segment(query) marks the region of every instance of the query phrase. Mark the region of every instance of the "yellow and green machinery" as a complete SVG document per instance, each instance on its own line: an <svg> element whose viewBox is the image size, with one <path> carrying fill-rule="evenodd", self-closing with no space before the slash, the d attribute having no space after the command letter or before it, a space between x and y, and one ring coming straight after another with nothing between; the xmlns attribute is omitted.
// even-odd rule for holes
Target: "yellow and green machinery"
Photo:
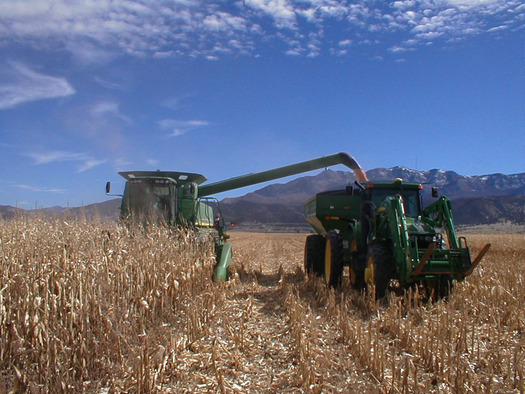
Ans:
<svg viewBox="0 0 525 394"><path fill-rule="evenodd" d="M400 178L390 182L371 182L354 158L345 152L331 155L261 172L249 174L205 185L206 178L201 174L165 171L133 171L120 173L126 180L121 206L121 219L127 221L161 221L169 225L191 228L201 234L214 237L216 255L215 280L222 281L227 278L232 252L218 200L211 195L342 163L353 170L356 176L355 184L340 190L321 192L305 203L305 218L316 233L306 237L304 264L306 271L323 277L329 286L340 285L344 267L349 266L351 285L357 289L374 288L378 297L382 297L390 287L405 288L419 284L436 297L447 296L455 280L461 281L472 272L490 246L486 245L472 261L466 239L456 235L449 199L441 197L424 209L421 196L422 185L403 182ZM109 181L105 192L110 193Z"/></svg>
<svg viewBox="0 0 525 394"><path fill-rule="evenodd" d="M390 182L358 182L344 189L319 193L305 204L305 217L316 233L306 238L304 263L306 271L323 277L329 286L338 286L341 282L344 267L348 265L351 285L358 290L365 288L374 289L378 298L383 297L390 288L404 289L415 286L422 287L428 295L434 298L441 298L447 295L452 287L454 280L461 281L472 272L489 248L489 244L484 247L476 258L472 261L466 238L457 236L454 226L450 202L444 195L423 209L421 193L423 185L403 182L400 178ZM432 195L437 199L437 189L433 188Z"/></svg>

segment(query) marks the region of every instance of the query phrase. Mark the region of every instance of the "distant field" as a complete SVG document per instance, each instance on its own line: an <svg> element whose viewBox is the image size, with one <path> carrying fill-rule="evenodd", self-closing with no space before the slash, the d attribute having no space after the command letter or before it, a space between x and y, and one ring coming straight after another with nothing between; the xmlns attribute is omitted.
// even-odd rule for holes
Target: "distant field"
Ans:
<svg viewBox="0 0 525 394"><path fill-rule="evenodd" d="M458 227L460 232L477 234L492 234L496 233L501 234L525 234L525 224L517 224L506 222L499 222L501 223L487 224L483 225L461 226Z"/></svg>
<svg viewBox="0 0 525 394"><path fill-rule="evenodd" d="M169 392L483 392L524 392L525 329L525 234L468 234L469 243L475 255L487 241L493 246L476 271L465 282L458 284L448 301L423 306L411 297L379 303L344 286L340 291L329 291L318 279L306 277L302 270L305 234L232 233L234 255L231 280L220 285L210 282L214 260L211 244L199 242L189 234L158 228L128 230L114 225L57 220L23 219L0 223L0 391Z"/></svg>

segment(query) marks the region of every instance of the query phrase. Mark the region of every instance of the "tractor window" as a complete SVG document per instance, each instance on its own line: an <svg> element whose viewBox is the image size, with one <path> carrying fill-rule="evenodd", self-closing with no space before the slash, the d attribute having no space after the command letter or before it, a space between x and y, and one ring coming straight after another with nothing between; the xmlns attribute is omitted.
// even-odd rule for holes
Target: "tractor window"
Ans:
<svg viewBox="0 0 525 394"><path fill-rule="evenodd" d="M416 218L421 214L420 209L420 200L418 190L401 190L401 194L403 198L404 203L404 207L406 216Z"/></svg>
<svg viewBox="0 0 525 394"><path fill-rule="evenodd" d="M386 197L390 196L394 196L398 194L402 196L404 205L405 215L408 217L416 217L420 215L420 211L419 196L418 190L384 189L375 188L370 190L371 194L370 197L375 206L379 207Z"/></svg>

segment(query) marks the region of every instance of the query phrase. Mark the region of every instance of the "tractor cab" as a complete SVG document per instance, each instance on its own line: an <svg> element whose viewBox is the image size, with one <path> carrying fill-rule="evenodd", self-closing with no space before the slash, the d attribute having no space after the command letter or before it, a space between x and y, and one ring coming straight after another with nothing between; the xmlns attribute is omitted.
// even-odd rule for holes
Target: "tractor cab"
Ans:
<svg viewBox="0 0 525 394"><path fill-rule="evenodd" d="M364 202L369 202L370 209L375 210L380 207L387 197L394 197L398 195L402 197L404 213L407 218L418 218L421 214L421 197L420 192L422 188L421 184L407 183L403 183L400 178L396 178L393 183L375 183L371 182L363 185L362 198Z"/></svg>

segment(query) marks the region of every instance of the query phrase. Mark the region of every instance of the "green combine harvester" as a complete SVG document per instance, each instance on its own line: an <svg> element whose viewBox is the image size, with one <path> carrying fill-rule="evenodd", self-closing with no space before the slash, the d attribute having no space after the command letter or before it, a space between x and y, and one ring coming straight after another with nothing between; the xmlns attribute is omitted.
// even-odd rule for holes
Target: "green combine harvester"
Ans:
<svg viewBox="0 0 525 394"><path fill-rule="evenodd" d="M317 234L310 235L306 238L304 265L307 272L322 276L327 284L335 287L340 285L344 266L349 267L351 285L358 290L365 288L375 290L376 298L381 298L390 290L400 290L416 286L422 288L428 296L437 299L447 296L453 285L453 280L461 281L473 271L491 245L486 245L472 262L466 238L456 236L450 202L444 195L423 209L421 195L422 185L404 182L396 178L392 183L364 181L356 181L354 186L348 186L344 189L319 193L305 204L305 218ZM432 187L432 196L437 199L437 189Z"/></svg>
<svg viewBox="0 0 525 394"><path fill-rule="evenodd" d="M345 153L337 153L332 155L302 162L266 171L241 176L213 183L202 185L207 180L203 175L187 172L141 171L119 172L126 180L125 188L122 197L120 217L122 221L146 222L162 222L170 225L191 228L204 235L208 235L214 238L217 263L214 270L214 278L217 282L226 280L232 255L231 245L228 241L229 237L226 233L226 228L218 200L209 196L219 193L306 172L339 164L343 164L355 172L359 180L365 180L366 176L354 158ZM106 185L106 194L110 194L111 186L109 181Z"/></svg>

